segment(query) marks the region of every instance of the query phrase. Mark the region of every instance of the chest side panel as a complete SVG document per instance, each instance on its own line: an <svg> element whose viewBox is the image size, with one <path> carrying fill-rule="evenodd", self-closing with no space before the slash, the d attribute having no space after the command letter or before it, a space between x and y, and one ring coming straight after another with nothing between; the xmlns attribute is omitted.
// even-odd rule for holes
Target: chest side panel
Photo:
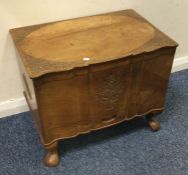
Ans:
<svg viewBox="0 0 188 175"><path fill-rule="evenodd" d="M31 113L31 115L34 121L39 132L40 137L42 142L43 142L44 135L45 133L43 131L43 123L41 122L38 110L37 100L36 98L34 85L33 81L28 75L28 74L25 69L23 65L22 61L18 60L20 69L21 79L22 77L23 90L23 94L28 105L28 107Z"/></svg>
<svg viewBox="0 0 188 175"><path fill-rule="evenodd" d="M166 93L170 74L173 62L174 57L175 49L171 48L165 48L167 49L162 49L145 55L141 70L142 74L142 78L140 83L140 87L138 99L140 106L137 113L141 114L153 109L160 109L164 107Z"/></svg>

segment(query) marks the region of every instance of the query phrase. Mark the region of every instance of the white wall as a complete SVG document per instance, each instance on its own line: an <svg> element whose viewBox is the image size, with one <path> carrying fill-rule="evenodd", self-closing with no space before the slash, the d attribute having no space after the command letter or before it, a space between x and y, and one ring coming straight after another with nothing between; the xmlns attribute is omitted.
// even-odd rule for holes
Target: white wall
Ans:
<svg viewBox="0 0 188 175"><path fill-rule="evenodd" d="M177 60L180 57L188 56L188 24L187 20L188 16L188 0L31 0L0 0L0 102L18 98L22 96L22 86L20 78L16 59L17 59L13 43L9 35L8 30L12 28L47 22L64 19L72 18L82 16L90 15L107 12L120 10L130 8L132 8L136 10L163 31L165 32L177 41L180 45L176 56Z"/></svg>

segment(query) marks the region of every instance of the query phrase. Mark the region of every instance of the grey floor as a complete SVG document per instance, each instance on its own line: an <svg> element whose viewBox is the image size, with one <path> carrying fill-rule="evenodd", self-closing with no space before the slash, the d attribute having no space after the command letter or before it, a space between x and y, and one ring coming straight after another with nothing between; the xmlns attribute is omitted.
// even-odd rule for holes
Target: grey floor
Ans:
<svg viewBox="0 0 188 175"><path fill-rule="evenodd" d="M13 116L0 119L0 175L188 175L188 70L172 74L169 85L168 93L166 101L166 110L158 117L162 127L160 131L155 133L151 132L143 119L138 119L128 122L100 131L95 132L72 139L60 142L60 148L62 157L60 165L55 168L48 168L43 165L42 161L45 151L40 143L39 138L34 125L28 112Z"/></svg>

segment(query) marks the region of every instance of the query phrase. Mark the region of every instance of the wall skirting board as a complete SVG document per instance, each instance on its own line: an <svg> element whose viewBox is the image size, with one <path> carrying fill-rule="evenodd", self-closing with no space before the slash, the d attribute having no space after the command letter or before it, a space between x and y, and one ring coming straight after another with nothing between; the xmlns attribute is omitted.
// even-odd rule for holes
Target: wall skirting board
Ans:
<svg viewBox="0 0 188 175"><path fill-rule="evenodd" d="M29 110L28 108L24 97L19 98L15 99L14 99L2 102L0 102L0 118L16 114L28 111Z"/></svg>
<svg viewBox="0 0 188 175"><path fill-rule="evenodd" d="M186 69L188 68L188 56L186 56L184 57L176 58L174 61L173 65L172 72L175 72Z"/></svg>
<svg viewBox="0 0 188 175"><path fill-rule="evenodd" d="M21 98L14 99L2 102L0 102L0 118L13 115L16 114L28 111L28 108L25 100L22 96ZM176 58L174 62L172 72L176 72L181 70L186 69L188 68L188 56L186 57Z"/></svg>

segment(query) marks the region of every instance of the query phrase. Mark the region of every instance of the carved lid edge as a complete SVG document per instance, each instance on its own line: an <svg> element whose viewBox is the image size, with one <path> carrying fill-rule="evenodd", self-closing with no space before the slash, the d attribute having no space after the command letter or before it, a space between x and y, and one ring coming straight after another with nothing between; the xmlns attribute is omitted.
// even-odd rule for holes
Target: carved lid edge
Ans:
<svg viewBox="0 0 188 175"><path fill-rule="evenodd" d="M40 24L29 26L18 28L14 28L9 30L14 42L22 60L26 70L28 74L31 79L38 78L44 75L52 73L56 73L60 72L69 71L82 67L87 67L93 65L102 63L116 60L121 59L125 57L129 57L138 55L155 51L162 48L171 47L177 47L178 43L162 32L148 21L132 9L128 9L130 10L125 10L107 13L100 14L96 15L91 15L94 16L103 15L113 13L124 13L129 16L137 18L140 20L144 21L151 25L156 31L156 36L150 41L141 47L135 50L134 50L120 58L107 58L103 60L103 62L87 63L86 61L85 65L81 64L81 65L74 66L63 64L55 64L51 61L39 60L38 59L37 64L31 56L25 54L19 46L19 44L23 39L28 34L37 29L46 25L47 25L58 22L58 21L48 23ZM75 19L71 19L69 20L80 19L78 18L73 18ZM28 65L32 65L32 70L31 67L31 66ZM83 18L85 17L80 17ZM65 21L67 20L62 20Z"/></svg>

